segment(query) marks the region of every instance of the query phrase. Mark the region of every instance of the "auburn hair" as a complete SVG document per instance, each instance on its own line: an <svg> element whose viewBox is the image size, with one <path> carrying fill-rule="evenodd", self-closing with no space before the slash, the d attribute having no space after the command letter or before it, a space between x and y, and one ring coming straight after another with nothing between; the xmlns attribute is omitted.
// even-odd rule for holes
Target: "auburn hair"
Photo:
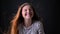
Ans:
<svg viewBox="0 0 60 34"><path fill-rule="evenodd" d="M34 14L32 18L32 21L39 20L38 16L37 15L34 8L33 7L32 4L29 3L24 3L24 4L22 4L21 6L19 6L18 10L15 16L13 17L13 19L11 20L11 26L10 26L11 27L10 30L13 30L14 29L14 31L13 32L17 33L17 25L18 23L23 23L24 20L24 18L22 17L22 9L24 6L26 6L26 5L30 5L33 10ZM12 27L14 25L16 26L15 29ZM12 34L12 31L11 34ZM17 23L17 22L19 22ZM13 23L15 23L13 24Z"/></svg>
<svg viewBox="0 0 60 34"><path fill-rule="evenodd" d="M32 18L33 22L34 21L39 19L36 13L34 8L33 8L32 4L28 3L25 3L20 6L19 7L17 13L13 18L11 22L13 23L14 22L18 22L22 23L24 20L24 18L22 16L22 8L27 5L30 5L33 10L34 14Z"/></svg>

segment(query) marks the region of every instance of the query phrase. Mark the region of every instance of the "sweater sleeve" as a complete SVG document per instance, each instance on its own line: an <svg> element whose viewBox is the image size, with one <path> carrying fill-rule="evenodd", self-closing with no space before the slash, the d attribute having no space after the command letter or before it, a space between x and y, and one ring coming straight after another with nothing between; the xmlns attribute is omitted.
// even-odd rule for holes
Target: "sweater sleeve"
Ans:
<svg viewBox="0 0 60 34"><path fill-rule="evenodd" d="M40 22L39 21L38 28L39 26L38 30L38 34L45 34L43 27L43 24Z"/></svg>

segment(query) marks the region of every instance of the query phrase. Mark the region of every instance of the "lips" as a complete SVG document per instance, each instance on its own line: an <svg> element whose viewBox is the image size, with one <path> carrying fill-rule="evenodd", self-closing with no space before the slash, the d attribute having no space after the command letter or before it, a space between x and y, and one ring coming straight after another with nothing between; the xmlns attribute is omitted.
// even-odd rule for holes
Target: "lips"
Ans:
<svg viewBox="0 0 60 34"><path fill-rule="evenodd" d="M31 16L33 14L29 13L31 14L27 13L26 12L25 16Z"/></svg>

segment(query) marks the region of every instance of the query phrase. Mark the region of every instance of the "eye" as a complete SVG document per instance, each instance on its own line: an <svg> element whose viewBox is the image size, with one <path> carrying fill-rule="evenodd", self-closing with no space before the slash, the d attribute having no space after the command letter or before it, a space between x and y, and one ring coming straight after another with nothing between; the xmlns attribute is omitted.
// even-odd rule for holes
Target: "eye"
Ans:
<svg viewBox="0 0 60 34"><path fill-rule="evenodd" d="M27 11L27 9L24 10Z"/></svg>
<svg viewBox="0 0 60 34"><path fill-rule="evenodd" d="M32 9L29 9L30 12L32 12Z"/></svg>
<svg viewBox="0 0 60 34"><path fill-rule="evenodd" d="M31 9L28 10L31 11Z"/></svg>

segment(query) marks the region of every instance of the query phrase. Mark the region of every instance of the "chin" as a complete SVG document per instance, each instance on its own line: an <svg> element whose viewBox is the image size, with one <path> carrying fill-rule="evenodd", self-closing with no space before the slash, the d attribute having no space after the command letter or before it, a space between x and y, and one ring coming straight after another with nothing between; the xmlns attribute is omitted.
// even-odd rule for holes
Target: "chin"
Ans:
<svg viewBox="0 0 60 34"><path fill-rule="evenodd" d="M26 19L31 19L31 17L26 17Z"/></svg>

